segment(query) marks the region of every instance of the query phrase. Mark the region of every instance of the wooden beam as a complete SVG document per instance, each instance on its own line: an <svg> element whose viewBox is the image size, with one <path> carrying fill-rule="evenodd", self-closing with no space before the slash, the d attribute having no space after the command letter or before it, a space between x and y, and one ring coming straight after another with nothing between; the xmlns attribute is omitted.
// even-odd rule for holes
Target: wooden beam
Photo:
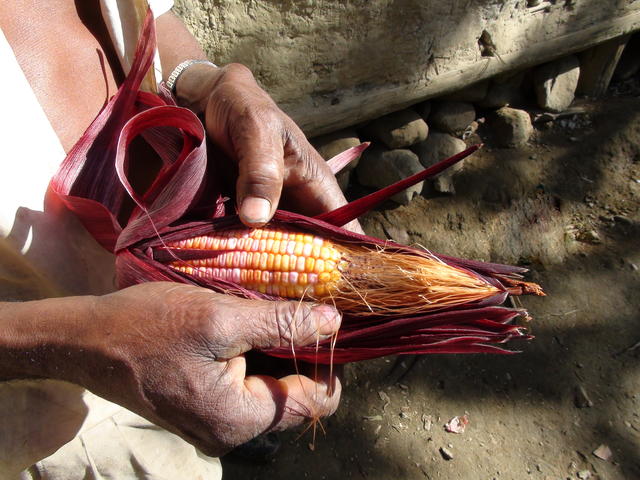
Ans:
<svg viewBox="0 0 640 480"><path fill-rule="evenodd" d="M598 98L606 92L616 67L624 49L631 35L627 34L619 37L614 38L581 53L580 56L580 77L577 92L584 95L594 98Z"/></svg>
<svg viewBox="0 0 640 480"><path fill-rule="evenodd" d="M482 57L475 61L415 82L391 85L382 85L366 89L353 89L338 91L332 96L309 96L289 102L281 102L280 106L299 124L309 137L333 131L407 107L427 99L453 92L471 84L498 74L516 70L521 70L590 48L613 38L619 37L640 29L640 11L635 11L626 15L600 22L590 27L549 38L528 45L526 49L522 49L496 57ZM426 72L430 65L423 65Z"/></svg>

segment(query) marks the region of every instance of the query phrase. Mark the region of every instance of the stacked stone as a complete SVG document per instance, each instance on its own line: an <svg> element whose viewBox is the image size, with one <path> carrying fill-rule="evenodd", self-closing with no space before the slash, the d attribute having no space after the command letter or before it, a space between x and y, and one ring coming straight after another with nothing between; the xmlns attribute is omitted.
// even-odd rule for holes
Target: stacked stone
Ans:
<svg viewBox="0 0 640 480"><path fill-rule="evenodd" d="M347 148L360 144L364 139L371 140L372 144L363 154L360 160L355 162L338 175L339 184L344 190L355 172L357 182L362 186L378 189L414 174L439 161L462 151L466 148L465 142L456 136L462 136L475 119L475 110L472 104L461 102L435 102L432 110L430 102L425 102L410 109L406 109L383 116L369 123L358 132L354 130L345 130L313 139L312 142L325 159L329 159ZM423 181L394 196L392 200L400 204L406 204L426 189L430 189L442 193L454 193L453 176L463 168L461 162L425 185ZM437 130L431 132L427 124L427 118Z"/></svg>
<svg viewBox="0 0 640 480"><path fill-rule="evenodd" d="M344 190L352 179L363 186L378 189L415 173L443 159L463 151L467 146L465 141L481 127L482 136L488 135L490 144L499 148L512 148L526 145L534 131L530 113L526 110L513 107L532 104L527 94L535 95L537 107L554 115L566 111L574 100L580 74L579 58L575 56L568 56L537 67L529 71L512 72L473 84L457 92L395 112L374 120L359 129L343 131L317 138L313 142L324 158L328 159L340 152L369 139L373 143L364 153L361 159L338 176ZM406 204L423 192L446 194L455 194L455 175L463 169L463 161L425 184L419 184L392 198L397 203Z"/></svg>

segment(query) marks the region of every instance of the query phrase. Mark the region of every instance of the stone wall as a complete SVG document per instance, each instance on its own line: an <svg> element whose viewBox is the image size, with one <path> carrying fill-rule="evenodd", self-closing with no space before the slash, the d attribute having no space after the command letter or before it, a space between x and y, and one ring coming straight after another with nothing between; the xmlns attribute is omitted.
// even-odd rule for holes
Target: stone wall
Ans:
<svg viewBox="0 0 640 480"><path fill-rule="evenodd" d="M201 42L212 60L221 64L235 61L249 66L263 86L310 136L337 130L461 88L502 72L522 69L577 51L640 28L640 2L629 0L450 0L223 0L176 0L175 10Z"/></svg>

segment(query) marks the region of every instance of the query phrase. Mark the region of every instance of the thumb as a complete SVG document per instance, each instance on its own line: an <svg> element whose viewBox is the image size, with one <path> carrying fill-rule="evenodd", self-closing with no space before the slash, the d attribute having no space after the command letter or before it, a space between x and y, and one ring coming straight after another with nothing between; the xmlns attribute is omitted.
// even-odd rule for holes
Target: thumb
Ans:
<svg viewBox="0 0 640 480"><path fill-rule="evenodd" d="M263 349L299 347L315 343L318 339L322 340L336 333L340 327L341 317L337 310L328 305L315 305L307 302L289 301L245 300L239 303L235 298L235 314L229 317L235 317L228 328L220 328L218 332L224 332L219 339L219 359L230 359L252 349Z"/></svg>
<svg viewBox="0 0 640 480"><path fill-rule="evenodd" d="M243 142L236 145L239 173L237 184L237 190L240 220L246 225L252 227L261 227L270 220L278 205L282 190L284 174L284 148L281 140L282 134L277 129L276 122L263 122L261 128L251 128L251 135L242 135Z"/></svg>
<svg viewBox="0 0 640 480"><path fill-rule="evenodd" d="M296 301L277 301L272 303L271 308L258 310L256 318L256 322L248 338L253 348L258 349L280 348L293 346L299 347L315 343L318 339L322 340L338 332L341 320L340 314L332 307L328 305L317 305Z"/></svg>

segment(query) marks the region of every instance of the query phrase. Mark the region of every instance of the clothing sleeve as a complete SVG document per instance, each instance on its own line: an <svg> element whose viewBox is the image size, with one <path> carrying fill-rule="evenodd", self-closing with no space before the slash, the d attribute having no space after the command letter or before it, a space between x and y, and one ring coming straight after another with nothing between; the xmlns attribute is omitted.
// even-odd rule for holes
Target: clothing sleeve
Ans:
<svg viewBox="0 0 640 480"><path fill-rule="evenodd" d="M125 74L128 74L133 58L137 41L136 19L131 0L100 0L100 6L102 15L110 35L113 44ZM148 3L153 13L155 18L167 12L173 7L174 0L148 0ZM156 51L156 58L154 62L154 66L156 77L158 83L162 82L162 72L158 55Z"/></svg>
<svg viewBox="0 0 640 480"><path fill-rule="evenodd" d="M154 14L156 18L170 10L174 4L174 0L148 0L149 5Z"/></svg>

